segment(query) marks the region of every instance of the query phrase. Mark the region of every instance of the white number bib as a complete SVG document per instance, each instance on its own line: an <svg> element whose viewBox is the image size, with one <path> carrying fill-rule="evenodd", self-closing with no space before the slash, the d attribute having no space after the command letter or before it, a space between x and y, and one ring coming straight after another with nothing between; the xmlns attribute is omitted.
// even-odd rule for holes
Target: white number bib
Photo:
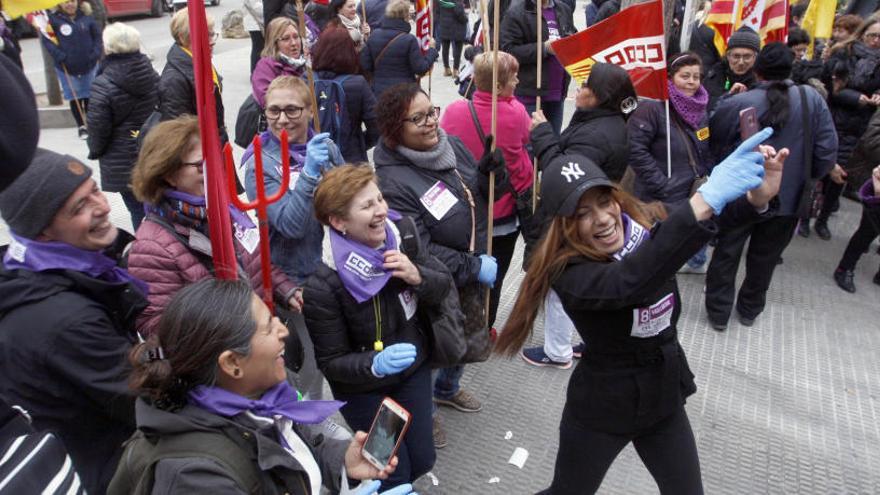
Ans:
<svg viewBox="0 0 880 495"><path fill-rule="evenodd" d="M409 320L413 317L417 309L417 305L418 297L411 289L407 289L399 293L399 298L405 313L406 319Z"/></svg>
<svg viewBox="0 0 880 495"><path fill-rule="evenodd" d="M426 208L437 220L441 220L445 215L458 201L458 200L448 189L444 182L438 181L419 199Z"/></svg>
<svg viewBox="0 0 880 495"><path fill-rule="evenodd" d="M633 310L633 323L631 332L631 336L639 338L647 338L655 336L670 326L674 308L675 298L673 293L670 293L649 307L638 308Z"/></svg>

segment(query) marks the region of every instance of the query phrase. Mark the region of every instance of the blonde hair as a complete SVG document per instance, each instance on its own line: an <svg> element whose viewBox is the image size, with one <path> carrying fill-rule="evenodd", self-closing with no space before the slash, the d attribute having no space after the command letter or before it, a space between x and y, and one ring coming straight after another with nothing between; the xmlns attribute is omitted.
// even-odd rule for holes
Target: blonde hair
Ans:
<svg viewBox="0 0 880 495"><path fill-rule="evenodd" d="M264 47L261 53L261 57L269 57L274 59L278 57L277 41L288 27L294 27L299 36L298 27L294 21L288 17L282 16L276 18L271 21L266 28L265 41ZM302 38L300 35L300 50L302 53Z"/></svg>
<svg viewBox="0 0 880 495"><path fill-rule="evenodd" d="M171 35L176 42L183 47L189 48L191 45L189 24L188 9L184 8L174 14L171 21L170 26ZM209 30L213 29L215 23L214 19L211 15L206 14L207 25Z"/></svg>
<svg viewBox="0 0 880 495"><path fill-rule="evenodd" d="M106 26L103 32L102 37L105 53L108 55L116 54L133 53L140 51L140 35L136 28L121 22L115 22Z"/></svg>
<svg viewBox="0 0 880 495"><path fill-rule="evenodd" d="M488 92L492 92L492 76L493 54L490 52L478 55L474 61L474 69L473 82L477 89ZM509 53L498 51L498 81L499 87L503 88L517 74L519 67L519 62Z"/></svg>
<svg viewBox="0 0 880 495"><path fill-rule="evenodd" d="M298 93L301 97L307 109L309 109L312 115L316 114L312 104L312 90L304 80L298 77L287 75L282 75L272 80L267 89L265 95L265 101L268 101L269 94L278 89L290 89Z"/></svg>
<svg viewBox="0 0 880 495"><path fill-rule="evenodd" d="M156 204L160 201L165 190L171 187L165 179L182 167L182 158L189 148L194 138L198 139L200 135L198 120L194 115L183 115L172 120L161 122L151 129L144 139L137 161L132 171L132 189L135 196L138 200L145 203Z"/></svg>
<svg viewBox="0 0 880 495"><path fill-rule="evenodd" d="M392 0L388 2L385 11L385 17L391 19L395 19L408 20L410 15L411 2L408 0Z"/></svg>

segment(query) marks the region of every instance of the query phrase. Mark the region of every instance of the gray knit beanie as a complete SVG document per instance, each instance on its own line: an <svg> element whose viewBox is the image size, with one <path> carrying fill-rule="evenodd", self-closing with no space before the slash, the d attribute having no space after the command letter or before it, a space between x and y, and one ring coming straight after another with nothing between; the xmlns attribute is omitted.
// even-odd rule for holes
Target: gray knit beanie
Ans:
<svg viewBox="0 0 880 495"><path fill-rule="evenodd" d="M8 187L0 195L0 212L4 220L15 234L25 238L34 239L50 224L58 211L74 191L92 175L92 170L72 156L59 154L48 150L38 148L28 168Z"/></svg>
<svg viewBox="0 0 880 495"><path fill-rule="evenodd" d="M757 33L752 29L746 26L742 26L742 27L729 36L727 50L735 48L746 48L755 51L756 53L760 51L760 39Z"/></svg>

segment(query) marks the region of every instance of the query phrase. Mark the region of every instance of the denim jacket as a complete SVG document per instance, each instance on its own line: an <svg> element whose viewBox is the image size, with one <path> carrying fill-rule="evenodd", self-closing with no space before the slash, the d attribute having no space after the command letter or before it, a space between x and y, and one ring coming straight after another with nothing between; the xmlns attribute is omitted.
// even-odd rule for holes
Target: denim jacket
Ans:
<svg viewBox="0 0 880 495"><path fill-rule="evenodd" d="M292 188L278 201L268 206L270 233L271 260L274 265L279 267L298 284L302 284L317 268L321 261L322 246L324 231L322 226L315 217L313 206L313 195L319 179L301 173L302 163L292 152L290 158ZM267 195L272 195L281 185L281 159L280 142L268 133L269 138L263 140L263 161L265 190ZM256 196L255 162L250 146L246 158L245 190L249 200L254 200Z"/></svg>

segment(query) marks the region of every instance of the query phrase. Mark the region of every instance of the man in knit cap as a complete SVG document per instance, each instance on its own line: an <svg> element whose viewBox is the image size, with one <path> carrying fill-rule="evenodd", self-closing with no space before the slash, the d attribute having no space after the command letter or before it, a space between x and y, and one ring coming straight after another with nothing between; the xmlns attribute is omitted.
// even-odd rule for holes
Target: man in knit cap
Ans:
<svg viewBox="0 0 880 495"><path fill-rule="evenodd" d="M760 46L760 39L757 33L747 26L743 26L732 34L728 40L727 49L722 60L709 69L702 83L711 96L707 110L711 113L720 98L725 95L731 95L741 93L753 88L757 82L753 69Z"/></svg>
<svg viewBox="0 0 880 495"><path fill-rule="evenodd" d="M128 395L126 357L134 340L134 319L146 305L146 286L116 265L122 236L110 222L108 201L91 178L92 170L73 157L38 148L29 166L0 195L0 213L10 230L11 244L0 249L0 377L0 399L28 410L36 429L53 431L63 442L88 494L104 494L120 457L123 443L135 429L133 398Z"/></svg>

